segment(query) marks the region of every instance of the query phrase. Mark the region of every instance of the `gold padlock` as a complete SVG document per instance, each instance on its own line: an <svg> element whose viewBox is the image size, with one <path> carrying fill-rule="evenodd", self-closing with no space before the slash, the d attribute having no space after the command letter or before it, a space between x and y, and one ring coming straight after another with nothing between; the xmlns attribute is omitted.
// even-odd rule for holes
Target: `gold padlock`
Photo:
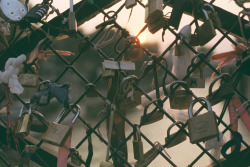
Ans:
<svg viewBox="0 0 250 167"><path fill-rule="evenodd" d="M137 1L135 0L126 0L125 3L125 5L126 9L133 8L137 3Z"/></svg>
<svg viewBox="0 0 250 167"><path fill-rule="evenodd" d="M26 86L30 86L34 87L37 86L39 76L37 74L33 74L25 73L24 74L20 74L18 79L21 85Z"/></svg>
<svg viewBox="0 0 250 167"><path fill-rule="evenodd" d="M191 89L190 91L186 83L186 82L178 80L171 83L170 87L170 91L171 93L174 89L174 85L179 84L186 90L175 90L175 92L171 95L169 99L170 99L170 107L173 109L188 109L189 105L192 101L193 99Z"/></svg>
<svg viewBox="0 0 250 167"><path fill-rule="evenodd" d="M188 77L186 81L189 88L205 88L205 78L203 76L203 72L201 68L200 67L199 65L200 73L200 77L196 77L190 76L189 79ZM190 69L191 71L192 66L191 64L187 69L187 73L189 73Z"/></svg>
<svg viewBox="0 0 250 167"><path fill-rule="evenodd" d="M65 142L69 136L72 131L72 127L68 125L65 125L58 123L61 122L63 117L68 110L66 109L64 109L57 118L56 121L50 124L46 132L44 133L42 137L43 141L44 141L51 144L58 146L63 146ZM72 125L76 120L80 113L80 107L79 105L75 105L77 106L75 107L77 111L74 117L71 122ZM69 109L72 110L73 108Z"/></svg>
<svg viewBox="0 0 250 167"><path fill-rule="evenodd" d="M222 27L222 25L217 12L215 10L213 6L208 3L204 3L206 4L203 4L203 9L205 9L207 11L208 15L208 16L213 22L213 24L220 28Z"/></svg>
<svg viewBox="0 0 250 167"><path fill-rule="evenodd" d="M170 125L167 131L167 137L165 138L166 148L170 148L183 142L186 140L186 135L183 131L185 131L185 129L182 129L184 130L180 132L178 131L170 135L170 132L173 127L178 124L182 126L184 126L184 123L183 123L179 121L177 122L176 122ZM180 134L177 134L178 133Z"/></svg>
<svg viewBox="0 0 250 167"><path fill-rule="evenodd" d="M141 134L139 126L136 123L133 128L134 130L133 145L134 155L134 159L135 159L140 161L144 159L143 152L143 144L141 140Z"/></svg>
<svg viewBox="0 0 250 167"><path fill-rule="evenodd" d="M215 137L218 137L219 133L215 114L212 110L211 104L210 103L207 99L203 97L200 97L191 102L191 103L188 110L189 118L187 122L188 126L190 141L193 144L198 142L205 141L211 139ZM202 101L206 103L208 112L204 114L199 115L195 117L193 117L193 107L198 101Z"/></svg>
<svg viewBox="0 0 250 167"><path fill-rule="evenodd" d="M28 135L30 131L30 127L32 122L32 118L33 118L31 114L32 112L31 108L29 106L29 112L27 114L23 114L23 112L24 106L23 106L20 112L19 116L16 120L14 128L14 132L17 137L24 137Z"/></svg>
<svg viewBox="0 0 250 167"><path fill-rule="evenodd" d="M103 161L101 162L99 167L114 167L113 163L109 161Z"/></svg>
<svg viewBox="0 0 250 167"><path fill-rule="evenodd" d="M159 110L161 109L157 109L157 111L155 111L152 115L151 113L147 113L147 111L150 105L154 103L152 102L156 102L158 100L154 100L148 104L147 105L146 107L145 105L144 112L143 116L141 116L140 124L147 125L158 121L162 119L163 119L164 113Z"/></svg>

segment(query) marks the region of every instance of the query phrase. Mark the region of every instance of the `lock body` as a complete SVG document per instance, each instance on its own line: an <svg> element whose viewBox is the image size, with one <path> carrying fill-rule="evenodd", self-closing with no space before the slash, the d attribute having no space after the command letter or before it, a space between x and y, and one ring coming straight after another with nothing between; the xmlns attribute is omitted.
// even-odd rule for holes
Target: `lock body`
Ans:
<svg viewBox="0 0 250 167"><path fill-rule="evenodd" d="M216 36L216 33L212 20L210 19L206 20L205 19L203 26L202 24L199 28L198 26L197 34L197 38L199 41L199 45L202 46L203 46Z"/></svg>
<svg viewBox="0 0 250 167"><path fill-rule="evenodd" d="M53 123L50 124L47 130L43 135L42 138L45 142L58 146L63 146L65 142L69 136L72 130L72 128L71 127L67 125L59 124L53 122Z"/></svg>
<svg viewBox="0 0 250 167"><path fill-rule="evenodd" d="M30 86L34 87L37 86L39 76L35 74L20 74L18 79L21 85L26 86Z"/></svg>
<svg viewBox="0 0 250 167"><path fill-rule="evenodd" d="M210 19L212 20L213 24L220 28L222 27L222 24L219 18L218 13L214 11L215 12L212 12L208 14Z"/></svg>
<svg viewBox="0 0 250 167"><path fill-rule="evenodd" d="M30 10L29 11L25 16L24 15L23 21L26 21L28 23L36 23L40 21L47 13L49 9L49 6L46 4L37 4Z"/></svg>
<svg viewBox="0 0 250 167"><path fill-rule="evenodd" d="M172 140L173 136L177 133L170 134L172 135L166 137L165 140L166 145L168 143L169 143L166 147L166 148L170 148L179 144L185 141L187 137L185 136L187 135L182 132L181 132L173 139ZM171 143L170 140L170 139L172 139Z"/></svg>
<svg viewBox="0 0 250 167"><path fill-rule="evenodd" d="M193 99L192 95L185 90L176 90L172 96L170 96L170 107L173 109L188 109L189 105L192 101Z"/></svg>
<svg viewBox="0 0 250 167"><path fill-rule="evenodd" d="M183 56L185 53L184 48L184 44L181 42L176 44L174 50L175 48L175 56Z"/></svg>
<svg viewBox="0 0 250 167"><path fill-rule="evenodd" d="M73 37L77 37L77 23L75 15L75 12L69 12L68 19L69 23L69 27L70 35Z"/></svg>
<svg viewBox="0 0 250 167"><path fill-rule="evenodd" d="M83 163L75 156L77 155L71 154L71 162L77 166L79 166ZM80 157L82 156L80 155L79 155Z"/></svg>
<svg viewBox="0 0 250 167"><path fill-rule="evenodd" d="M114 167L113 163L108 161L107 163L107 161L103 161L101 162L99 167Z"/></svg>
<svg viewBox="0 0 250 167"><path fill-rule="evenodd" d="M208 140L218 136L219 134L219 133L216 121L215 114L212 110L212 113L211 111L204 114L194 117L190 118L187 123L189 132L190 142L194 144L199 142Z"/></svg>
<svg viewBox="0 0 250 167"><path fill-rule="evenodd" d="M154 22L148 24L148 30L153 34L160 30L160 29L164 27L169 20L169 19L162 17L159 18Z"/></svg>
<svg viewBox="0 0 250 167"><path fill-rule="evenodd" d="M134 155L134 159L139 160L143 160L144 157L143 152L143 145L142 141L138 140L133 140L133 145Z"/></svg>
<svg viewBox="0 0 250 167"><path fill-rule="evenodd" d="M186 81L187 83L187 85L191 88L205 88L205 78L201 77L192 77L192 75L189 79L188 77Z"/></svg>
<svg viewBox="0 0 250 167"><path fill-rule="evenodd" d="M137 3L137 1L135 0L126 0L125 3L125 5L126 9L133 8Z"/></svg>
<svg viewBox="0 0 250 167"><path fill-rule="evenodd" d="M163 5L163 0L149 0L148 3L145 8L145 22L149 24L158 21L156 20L163 17L163 8L162 3Z"/></svg>
<svg viewBox="0 0 250 167"><path fill-rule="evenodd" d="M142 116L141 117L141 121L140 121L141 123L144 122L143 124L146 125L154 123L162 119L163 119L164 114L159 110L155 111L150 117L150 113L147 113Z"/></svg>
<svg viewBox="0 0 250 167"><path fill-rule="evenodd" d="M15 123L14 132L17 137L24 137L28 135L29 134L32 121L32 115L28 114L25 114L21 116L22 117L17 118Z"/></svg>
<svg viewBox="0 0 250 167"><path fill-rule="evenodd" d="M111 78L115 76L115 71L111 70L109 70L103 69L102 76L103 79L107 79Z"/></svg>

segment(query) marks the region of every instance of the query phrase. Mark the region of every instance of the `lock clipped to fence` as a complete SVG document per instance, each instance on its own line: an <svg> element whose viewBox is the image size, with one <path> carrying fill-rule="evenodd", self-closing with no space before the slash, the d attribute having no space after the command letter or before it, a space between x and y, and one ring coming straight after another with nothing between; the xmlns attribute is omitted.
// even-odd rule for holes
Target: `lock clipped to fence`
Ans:
<svg viewBox="0 0 250 167"><path fill-rule="evenodd" d="M220 28L222 27L222 25L219 17L217 12L216 12L214 8L211 4L207 3L203 4L203 9L207 11L208 17L212 20L213 24Z"/></svg>
<svg viewBox="0 0 250 167"><path fill-rule="evenodd" d="M47 130L43 135L42 138L45 142L58 146L63 146L65 142L69 136L72 130L72 126L70 125L64 125L59 122L61 122L64 115L64 114L69 111L66 109L64 109L57 118L56 121L50 124ZM80 106L78 105L76 105L75 108L77 110L74 117L71 122L72 123L69 123L73 125L80 113ZM69 109L71 110L75 109L73 108Z"/></svg>
<svg viewBox="0 0 250 167"><path fill-rule="evenodd" d="M119 109L122 110L126 110L137 106L141 104L141 92L135 89L134 84L136 84L138 82L138 78L135 76L133 75L131 75L123 79L123 81L121 82L119 90L117 94L117 101L119 104Z"/></svg>
<svg viewBox="0 0 250 167"><path fill-rule="evenodd" d="M125 48L128 47L130 47L125 51L124 56L124 60L127 61L137 61L142 60L142 57L143 51L141 47L140 42L138 38L139 37L134 36L130 36L128 37L127 38L125 44Z"/></svg>
<svg viewBox="0 0 250 167"><path fill-rule="evenodd" d="M17 137L24 137L28 135L29 134L32 121L32 117L33 118L31 114L32 112L31 108L29 106L29 112L25 114L23 113L24 107L25 106L23 106L20 112L19 116L16 120L14 128L14 132Z"/></svg>
<svg viewBox="0 0 250 167"><path fill-rule="evenodd" d="M181 130L180 132L180 130L170 135L170 132L173 127L177 125L185 126L183 125L185 124L179 121L178 122L174 122L174 123L170 125L167 131L167 137L165 138L165 142L167 146L165 147L170 148L181 143L185 141L187 137L185 136L187 136L183 131L186 131L185 130L184 128L182 132Z"/></svg>
<svg viewBox="0 0 250 167"><path fill-rule="evenodd" d="M77 156L81 158L82 158L78 151L74 148L70 148L70 152L71 162L76 165L79 166L83 163L77 158Z"/></svg>
<svg viewBox="0 0 250 167"><path fill-rule="evenodd" d="M144 109L144 113L141 117L140 124L146 125L151 124L160 120L163 119L164 113L159 110L161 109L157 109L153 114L151 113L147 113L149 106L155 102L159 101L158 102L158 103L162 108L162 105L161 105L159 100L154 100L152 101L148 104L147 105Z"/></svg>
<svg viewBox="0 0 250 167"><path fill-rule="evenodd" d="M141 134L139 126L136 123L134 126L134 133L135 131L133 138L134 138L133 141L134 158L135 159L140 161L144 159L143 154L143 144L141 140Z"/></svg>
<svg viewBox="0 0 250 167"><path fill-rule="evenodd" d="M173 109L188 109L189 104L193 101L192 93L189 89L186 83L186 82L178 80L171 83L170 88L170 94L173 90L174 92L174 86L178 84L179 84L186 90L175 90L175 91L170 97L170 107Z"/></svg>
<svg viewBox="0 0 250 167"><path fill-rule="evenodd" d="M222 73L222 74L215 78L211 83L209 87L209 93L207 97L206 98L208 99L212 106L219 103L224 100L228 98L231 98L234 94L234 89L232 84L230 80L229 82L230 75L227 73ZM221 79L221 83L220 87L216 90L212 92L213 87L216 82Z"/></svg>
<svg viewBox="0 0 250 167"><path fill-rule="evenodd" d="M211 139L215 137L218 137L219 133L217 124L215 114L212 110L211 104L210 103L207 99L203 97L200 97L191 102L191 103L188 110L189 118L187 122L188 126L190 141L193 144L198 142L205 141ZM200 101L202 101L206 103L206 105L208 112L204 114L203 114L193 117L193 108L196 103Z"/></svg>

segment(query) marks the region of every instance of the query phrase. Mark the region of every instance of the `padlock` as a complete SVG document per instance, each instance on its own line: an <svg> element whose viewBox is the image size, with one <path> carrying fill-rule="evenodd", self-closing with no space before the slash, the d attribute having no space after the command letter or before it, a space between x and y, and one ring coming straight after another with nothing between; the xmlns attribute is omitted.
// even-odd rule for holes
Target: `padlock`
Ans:
<svg viewBox="0 0 250 167"><path fill-rule="evenodd" d="M155 22L151 23L148 23L148 27L149 33L150 31L153 35L154 34L162 28L168 23L169 19L164 17L160 17L162 18L158 18Z"/></svg>
<svg viewBox="0 0 250 167"><path fill-rule="evenodd" d="M139 37L134 36L130 36L128 37L127 38L125 44L125 48L128 47L129 47L124 53L124 57L123 57L125 61L137 61L142 60L142 57L143 51L141 47L140 42L138 38Z"/></svg>
<svg viewBox="0 0 250 167"><path fill-rule="evenodd" d="M179 121L178 122L174 122L174 123L170 125L167 131L167 137L165 139L166 148L170 148L183 142L186 140L186 135L182 130L181 132L178 131L170 135L170 132L173 127L178 124L182 126L184 126L184 123L183 123ZM177 132L179 132L179 133L177 136L175 136ZM183 129L184 131L186 130L184 129ZM174 138L174 139L171 138L175 137ZM171 142L169 141L172 140Z"/></svg>
<svg viewBox="0 0 250 167"><path fill-rule="evenodd" d="M74 148L70 148L70 152L71 162L77 166L79 166L83 163L77 158L77 156L81 158L83 157L79 154L79 152Z"/></svg>
<svg viewBox="0 0 250 167"><path fill-rule="evenodd" d="M218 14L213 7L213 6L208 3L204 3L202 8L206 10L209 18L212 20L213 24L220 28L222 27L222 25L219 17Z"/></svg>
<svg viewBox="0 0 250 167"><path fill-rule="evenodd" d="M75 15L75 12L73 10L73 4L74 6L73 0L70 0L70 9L68 17L69 31L71 37L77 37L77 23Z"/></svg>
<svg viewBox="0 0 250 167"><path fill-rule="evenodd" d="M222 74L215 78L211 83L209 87L209 93L206 98L208 99L212 106L215 105L228 98L231 98L234 94L234 89L231 81L229 80L230 76L228 73L222 73ZM213 87L216 82L221 79L221 83L220 87L216 90L212 92Z"/></svg>
<svg viewBox="0 0 250 167"><path fill-rule="evenodd" d="M48 128L46 132L44 133L42 137L43 141L44 141L51 144L58 146L63 146L65 142L68 138L72 130L72 127L68 125L59 124L60 121L62 121L61 119L64 114L69 110L65 109L64 109L58 117L55 122L51 123ZM81 106L77 105L76 106L77 111L74 117L71 122L73 124L76 120L80 113L80 107Z"/></svg>
<svg viewBox="0 0 250 167"><path fill-rule="evenodd" d="M197 27L197 38L199 41L199 45L202 46L209 42L211 40L216 36L216 33L214 25L212 21L209 17L206 10L202 9L203 13L204 13L205 17L204 23L199 27Z"/></svg>
<svg viewBox="0 0 250 167"><path fill-rule="evenodd" d="M99 167L114 167L113 163L108 161L103 161L101 162Z"/></svg>
<svg viewBox="0 0 250 167"><path fill-rule="evenodd" d="M31 156L31 155L35 153L37 149L36 145L25 145L25 147L22 153L22 155L23 161L27 161L26 162L30 160Z"/></svg>
<svg viewBox="0 0 250 167"><path fill-rule="evenodd" d="M190 141L192 144L211 139L215 137L218 137L219 133L217 123L215 114L212 110L210 102L205 98L204 97L200 97L191 102L191 103L188 110L189 118L187 122L188 126ZM203 114L193 117L193 107L198 101L202 101L206 103L206 107L208 111L207 113Z"/></svg>
<svg viewBox="0 0 250 167"><path fill-rule="evenodd" d="M182 41L177 42L179 41L177 41L174 48L175 54L173 55L177 56L181 56L185 55L184 46L185 48L185 46Z"/></svg>
<svg viewBox="0 0 250 167"><path fill-rule="evenodd" d="M122 110L126 110L137 106L141 104L141 95L142 95L140 91L136 90L135 89L133 84L135 84L138 82L138 78L136 76L132 75L128 76L129 77L124 78L120 85L120 87L116 97L117 97L117 102L119 105L119 109Z"/></svg>
<svg viewBox="0 0 250 167"><path fill-rule="evenodd" d="M188 77L186 81L189 88L205 88L205 78L203 76L203 71L200 67L199 65L200 73L200 77L196 77L190 76L189 79ZM188 73L191 69L193 67L191 66L193 65L190 65L187 70Z"/></svg>
<svg viewBox="0 0 250 167"><path fill-rule="evenodd" d="M156 22L160 17L160 20L163 16L163 0L148 0L148 3L145 8L145 23L149 23L148 24Z"/></svg>
<svg viewBox="0 0 250 167"><path fill-rule="evenodd" d="M92 84L94 83L88 83L90 84L86 84L85 90L88 90L87 95L85 96L90 97L97 97L98 95L96 91L96 85Z"/></svg>
<svg viewBox="0 0 250 167"><path fill-rule="evenodd" d="M21 85L25 86L29 86L36 87L38 82L39 75L35 74L23 73L24 74L19 74L19 75L18 79Z"/></svg>
<svg viewBox="0 0 250 167"><path fill-rule="evenodd" d="M49 5L44 3L40 4L37 4L31 9L29 11L24 17L22 21L28 23L36 23L40 21L41 21L41 20L47 13L49 9Z"/></svg>
<svg viewBox="0 0 250 167"><path fill-rule="evenodd" d="M0 9L1 17L2 17L6 20L12 22L19 22L27 13L28 9L27 5L26 5L21 2L17 0L2 0L0 1L0 5L1 11Z"/></svg>
<svg viewBox="0 0 250 167"><path fill-rule="evenodd" d="M173 26L177 31L182 17L182 15L184 11L185 3L188 1L186 0L175 0L173 6L173 10L172 10L169 22L169 26Z"/></svg>
<svg viewBox="0 0 250 167"><path fill-rule="evenodd" d="M175 91L170 97L170 107L173 109L188 109L189 104L191 103L193 99L192 94L187 85L186 82L182 81L178 80L180 81L175 81L171 83L170 88L170 92L172 92L174 88L174 85L179 84L186 90L175 90Z"/></svg>
<svg viewBox="0 0 250 167"><path fill-rule="evenodd" d="M103 68L102 74L102 78L105 79L109 79L115 76L115 71L113 70L107 70Z"/></svg>
<svg viewBox="0 0 250 167"><path fill-rule="evenodd" d="M135 0L126 0L125 3L125 5L126 9L133 8L137 3L137 1Z"/></svg>
<svg viewBox="0 0 250 167"><path fill-rule="evenodd" d="M134 155L134 159L135 159L140 161L144 159L143 152L143 144L141 140L141 137L139 125L135 124L133 128L134 132L133 139L133 145Z"/></svg>
<svg viewBox="0 0 250 167"><path fill-rule="evenodd" d="M29 106L29 112L27 114L23 114L24 106L23 106L20 112L19 116L16 120L15 124L14 129L15 136L20 137L24 137L28 135L29 134L32 121L32 117L33 118L31 114L32 112L31 108Z"/></svg>
<svg viewBox="0 0 250 167"><path fill-rule="evenodd" d="M158 121L162 119L163 119L164 113L162 112L158 109L152 114L151 113L147 113L148 107L152 104L154 104L152 103L157 101L153 101L148 104L147 105L144 109L144 113L143 116L141 116L140 124L147 125ZM162 108L162 105L161 106Z"/></svg>
<svg viewBox="0 0 250 167"><path fill-rule="evenodd" d="M30 129L32 131L40 133L44 133L47 129L49 125L49 121L48 123L45 118L41 113L37 111L33 111L32 114L37 120L33 119L32 122Z"/></svg>
<svg viewBox="0 0 250 167"><path fill-rule="evenodd" d="M0 32L2 32L4 36L10 35L10 24L2 18L0 16Z"/></svg>

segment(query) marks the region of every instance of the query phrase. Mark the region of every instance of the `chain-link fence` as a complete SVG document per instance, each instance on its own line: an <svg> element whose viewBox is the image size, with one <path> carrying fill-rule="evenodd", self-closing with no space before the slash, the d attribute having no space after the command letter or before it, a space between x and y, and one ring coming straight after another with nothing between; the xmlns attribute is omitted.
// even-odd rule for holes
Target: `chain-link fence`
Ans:
<svg viewBox="0 0 250 167"><path fill-rule="evenodd" d="M219 69L210 64L209 57L218 45L225 39L231 42L236 48L240 45L228 35L233 31L237 35L235 28L239 26L238 18L232 26L225 31L225 22L229 19L219 14L224 29L215 23L216 30L223 35L206 53L198 52L190 41L185 38L185 34L177 33L169 24L169 18L164 15L162 23L146 24L136 36L131 36L128 31L119 25L116 20L120 12L125 9L125 2L115 11L104 12L103 7L105 2L89 1L83 1L78 4L77 12L81 11L86 6L98 11L104 15L104 22L97 26L98 31L90 37L78 30L75 38L59 41L65 44L60 46L55 38L61 33L68 33L64 28L55 26L45 22L42 23L51 28L53 36L48 37L48 33L41 29L35 30L31 27L26 27L32 32L28 39L32 45L25 49L25 45L15 45L17 40L24 31L9 40L9 46L6 46L6 52L2 52L1 63L5 64L8 52L15 57L22 53L23 48L25 54L33 50L39 41L46 35L38 52L50 50L54 57L47 57L47 62L39 62L39 68L35 57L31 63L25 63L25 73L39 73L39 87L38 92L48 91L50 94L46 97L48 101L55 96L58 102L51 104L46 103L47 107L38 107L43 94L36 94L36 99L31 99L37 88L25 88L25 94L19 96L15 94L11 95L15 103L21 103L28 108L34 104L33 116L40 118L35 110L61 110L56 104L61 103L67 112L62 115L63 119L71 112L76 113L75 107L79 106L83 110L91 114L81 113L77 118L72 139L78 142L73 148L67 150L71 153L69 158L74 158L85 166L92 166L91 159L99 149L105 150L108 145L112 154L107 154L106 161L112 161L115 166L148 166L157 157L161 156L168 165L163 166L178 166L176 161L163 151L177 144L188 139L201 150L199 156L192 155L193 159L185 160L187 166L194 166L202 157L206 156L213 160L215 166L229 166L236 162L242 166L249 166L249 145L246 140L249 136L249 131L246 136L236 133L235 125L244 114L238 107L234 109L234 114L238 112L235 119L228 123L225 119L226 109L232 107L233 100L249 101L238 85L244 73L249 75L246 58L250 56L247 48L242 55L237 58L237 65L231 74L222 73ZM168 31L176 37L167 48L160 54L154 54L140 44L138 37L148 28L151 32L158 27L163 28L163 32ZM223 107L218 111L207 113L216 113L201 117L197 116L204 108L210 110L210 106L206 100L198 97L193 88L202 87L211 83L206 82L202 76L194 78L193 73L201 73L205 66L215 73L213 80L221 80L218 90L210 93L206 98L214 105L223 101ZM164 144L152 140L151 132L144 133L144 126L162 120L164 114L170 124L177 122L178 131L167 137ZM171 51L175 46L175 54L181 54L190 53L196 56L191 56L187 65L188 71L185 66L177 66L179 71L186 71L183 75L170 70L171 63L163 57ZM199 126L191 128L195 123L190 118L187 122L187 111L184 119L178 119L178 113L182 113L182 110L192 109L189 105L192 100L201 104L192 117L198 119ZM51 163L44 158L45 152L39 152L33 160L38 162L41 166L55 166L57 159L51 159ZM144 112L139 122L132 120L133 114L129 111L142 103ZM223 144L224 157L228 160L220 161L208 150L221 148ZM1 85L2 89L6 89L5 93L1 94L1 102L11 105L11 99L6 85ZM57 50L58 46L63 50L71 50L72 47L79 52L70 57L61 55ZM224 133L230 133L232 139L226 145L223 137ZM232 156L225 151L233 145L235 146ZM174 5L172 1L164 2L163 8ZM141 1L137 0L137 4L144 8L149 7ZM132 138L134 153L127 145ZM200 12L190 25L197 24ZM96 140L92 141L93 137L97 137L102 144L96 145ZM150 146L150 151L142 150L145 144ZM105 126L105 121L108 128L100 133L101 126ZM208 131L206 136L200 139L204 129ZM18 137L20 144L28 141ZM83 144L86 150L77 152ZM68 92L72 98L69 106ZM45 140L35 144L40 147ZM20 106L11 108L20 111ZM180 45L185 50L177 50ZM9 165L7 161L1 157L2 161ZM244 32L248 35L247 29L243 27ZM91 117L95 117L94 121L90 123ZM200 141L206 141L205 147ZM60 13L57 18L64 18ZM150 87L155 91L149 93ZM53 122L52 118L48 118L49 122ZM134 164L130 163L135 159L137 160ZM51 117L58 113L52 112ZM181 90L177 87L182 87L186 90ZM208 138L212 145L210 149ZM193 154L191 149L187 154ZM136 64L131 61L139 60ZM66 82L70 82L70 94L69 86ZM3 124L7 121L2 119ZM206 39L203 36L198 38ZM213 123L216 125L213 130ZM247 20L243 20L244 25ZM170 106L174 110L169 110ZM158 127L154 127L157 132ZM167 131L167 125L164 130ZM219 133L216 127L220 129ZM35 137L37 134L32 133ZM211 1L211 5L215 2Z"/></svg>

